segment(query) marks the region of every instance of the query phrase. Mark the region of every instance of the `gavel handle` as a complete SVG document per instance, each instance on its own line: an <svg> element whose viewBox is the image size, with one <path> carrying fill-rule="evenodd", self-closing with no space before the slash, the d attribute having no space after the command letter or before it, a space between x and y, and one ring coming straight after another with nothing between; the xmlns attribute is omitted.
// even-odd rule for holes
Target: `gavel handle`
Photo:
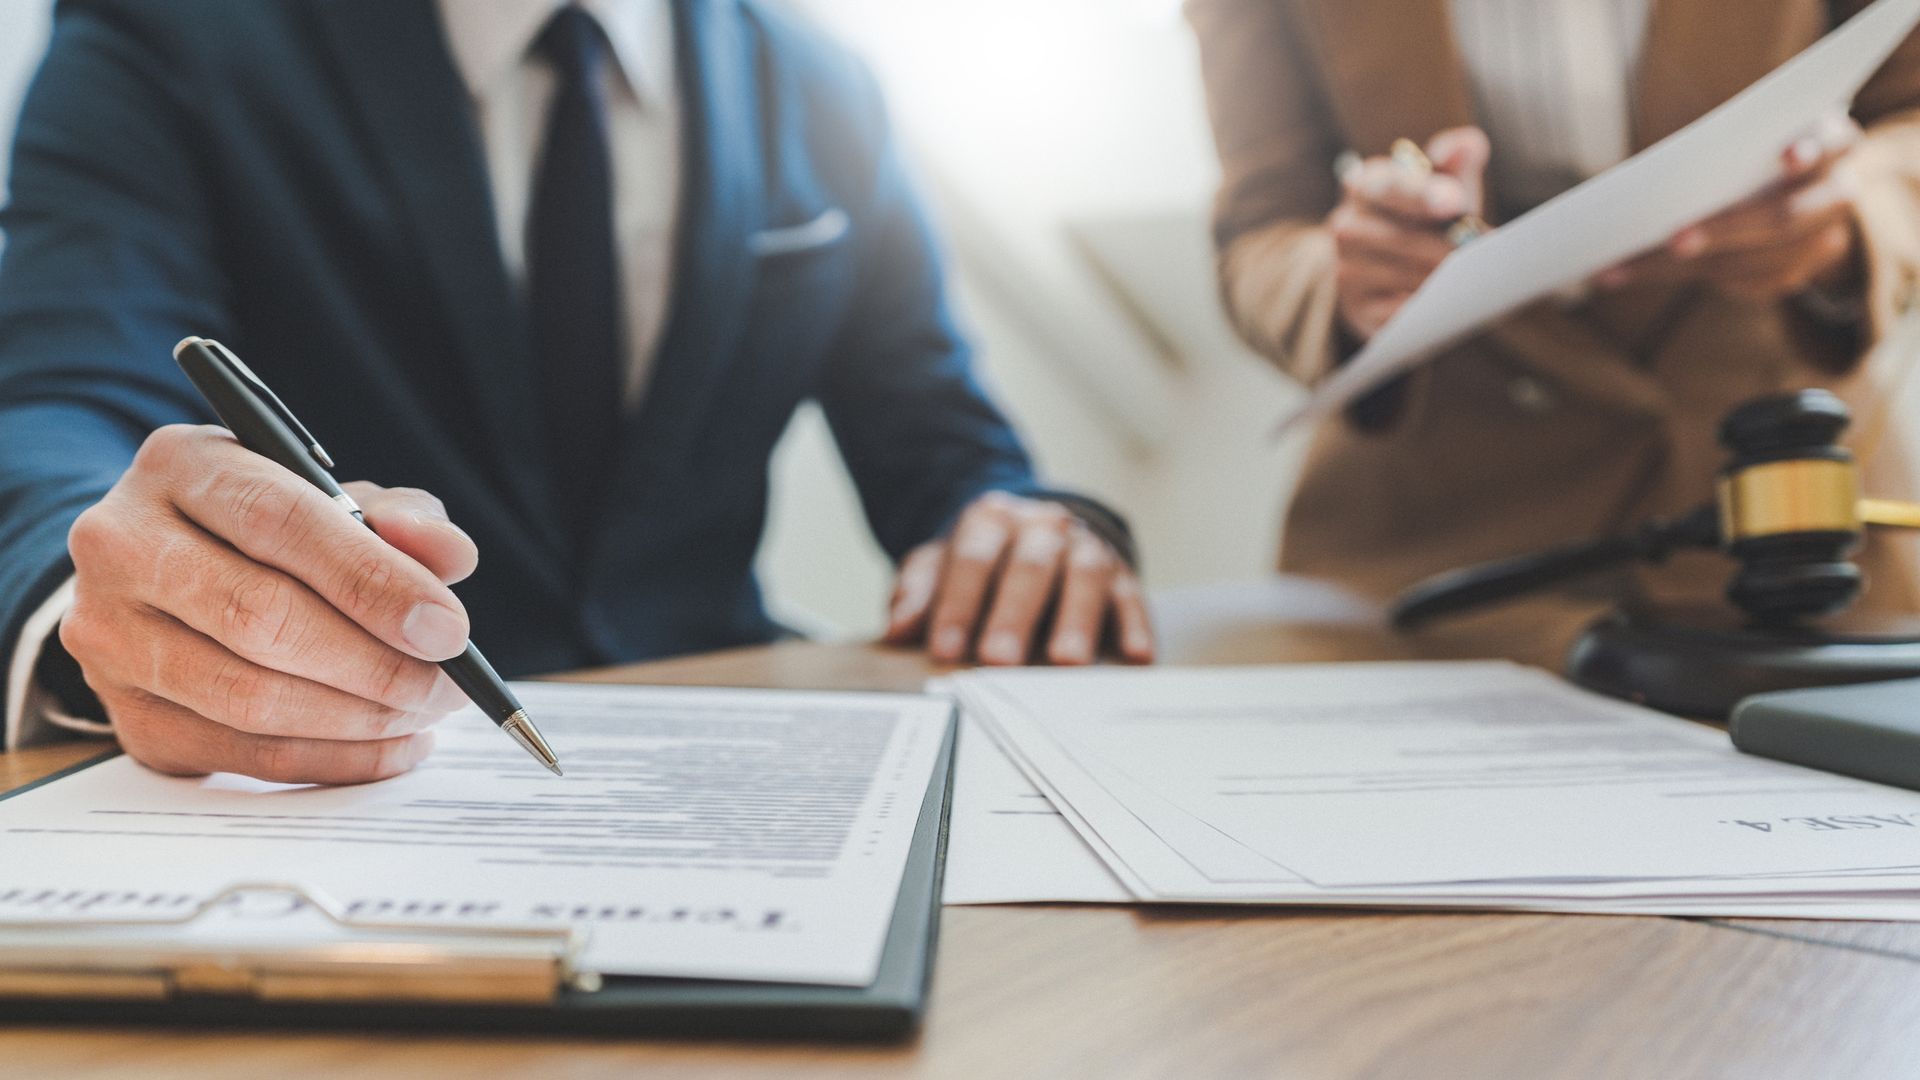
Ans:
<svg viewBox="0 0 1920 1080"><path fill-rule="evenodd" d="M1398 598L1391 611L1391 623L1398 630L1413 630L1438 618L1516 598L1547 587L1635 561L1659 561L1677 547L1714 548L1719 542L1719 530L1716 509L1709 505L1677 519L1660 519L1648 522L1632 533L1569 545L1441 573L1411 587Z"/></svg>
<svg viewBox="0 0 1920 1080"><path fill-rule="evenodd" d="M1865 524L1909 529L1920 529L1920 504L1895 500L1864 498L1857 503L1860 517Z"/></svg>

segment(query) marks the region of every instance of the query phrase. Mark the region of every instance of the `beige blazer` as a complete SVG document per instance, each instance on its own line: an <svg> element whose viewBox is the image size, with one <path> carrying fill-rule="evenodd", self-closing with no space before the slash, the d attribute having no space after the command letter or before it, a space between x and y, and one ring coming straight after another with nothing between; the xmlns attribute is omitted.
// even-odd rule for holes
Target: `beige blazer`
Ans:
<svg viewBox="0 0 1920 1080"><path fill-rule="evenodd" d="M1854 103L1869 134L1858 158L1871 318L1862 335L1818 326L1795 305L1749 306L1699 288L1639 287L1575 306L1547 300L1512 316L1417 372L1386 419L1365 428L1344 417L1319 430L1287 517L1280 565L1384 595L1438 570L1614 530L1706 501L1722 458L1713 430L1726 411L1756 395L1815 384L1836 388L1854 406L1856 451L1868 454L1870 485L1889 497L1915 494L1900 451L1881 452L1893 390L1914 362L1875 345L1915 299L1920 273L1920 37L1906 42ZM1308 383L1335 365L1333 243L1320 223L1338 199L1330 164L1343 149L1379 154L1401 135L1420 139L1475 119L1445 0L1188 0L1188 14L1200 40L1210 109L1225 174L1214 214L1220 286L1238 332L1257 350ZM1636 149L1662 138L1729 97L1813 41L1865 0L1654 0L1631 117ZM1608 601L1623 590L1688 600L1717 596L1729 568L1717 555L1699 554L1599 586ZM1920 612L1909 544L1881 538L1865 554L1873 607Z"/></svg>

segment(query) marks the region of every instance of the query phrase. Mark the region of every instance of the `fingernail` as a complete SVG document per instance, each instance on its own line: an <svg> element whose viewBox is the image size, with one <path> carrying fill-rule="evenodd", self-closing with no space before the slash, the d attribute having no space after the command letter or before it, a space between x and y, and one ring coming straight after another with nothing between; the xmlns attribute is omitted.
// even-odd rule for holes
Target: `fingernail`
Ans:
<svg viewBox="0 0 1920 1080"><path fill-rule="evenodd" d="M965 559L994 560L998 558L1008 539L1006 530L997 526L966 529L955 539L954 552L957 557Z"/></svg>
<svg viewBox="0 0 1920 1080"><path fill-rule="evenodd" d="M989 662L1007 664L1017 663L1021 658L1021 645L1017 636L1010 632L1000 631L990 635L982 648L982 657Z"/></svg>
<svg viewBox="0 0 1920 1080"><path fill-rule="evenodd" d="M402 627L402 637L417 654L430 659L447 659L459 654L465 649L467 634L466 622L460 613L445 605L435 602L422 602L414 606L407 616Z"/></svg>
<svg viewBox="0 0 1920 1080"><path fill-rule="evenodd" d="M946 627L937 632L933 640L933 650L937 656L950 659L959 657L965 649L967 638L965 631L957 627Z"/></svg>
<svg viewBox="0 0 1920 1080"><path fill-rule="evenodd" d="M1428 211L1436 217L1448 217L1456 215L1462 211L1456 193L1444 188L1437 188L1429 191L1425 200Z"/></svg>
<svg viewBox="0 0 1920 1080"><path fill-rule="evenodd" d="M1672 253L1681 258L1695 258L1705 250L1707 243L1705 235L1697 230L1688 230L1676 235L1671 244Z"/></svg>
<svg viewBox="0 0 1920 1080"><path fill-rule="evenodd" d="M1085 634L1075 631L1065 631L1056 636L1054 644L1054 651L1057 658L1065 662L1083 662L1091 658L1091 646L1089 638Z"/></svg>

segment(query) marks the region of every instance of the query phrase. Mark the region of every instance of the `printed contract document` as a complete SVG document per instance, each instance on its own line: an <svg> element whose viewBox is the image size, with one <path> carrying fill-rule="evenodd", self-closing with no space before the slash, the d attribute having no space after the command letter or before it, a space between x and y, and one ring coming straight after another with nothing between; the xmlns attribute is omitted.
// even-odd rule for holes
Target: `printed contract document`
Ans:
<svg viewBox="0 0 1920 1080"><path fill-rule="evenodd" d="M912 837L951 715L950 702L917 696L517 684L516 690L567 759L567 776L553 778L473 711L443 723L434 755L407 776L346 789L274 785L223 774L192 780L162 777L122 757L0 802L0 920L154 917L177 913L235 883L287 882L322 890L359 918L402 922L578 926L588 936L581 967L602 973L863 986L876 973Z"/></svg>
<svg viewBox="0 0 1920 1080"><path fill-rule="evenodd" d="M1920 794L1739 754L1722 732L1581 691L1541 671L1492 662L1299 665L1267 668L975 672L952 680L968 711L1131 894L1140 899L1894 918L1920 918Z"/></svg>

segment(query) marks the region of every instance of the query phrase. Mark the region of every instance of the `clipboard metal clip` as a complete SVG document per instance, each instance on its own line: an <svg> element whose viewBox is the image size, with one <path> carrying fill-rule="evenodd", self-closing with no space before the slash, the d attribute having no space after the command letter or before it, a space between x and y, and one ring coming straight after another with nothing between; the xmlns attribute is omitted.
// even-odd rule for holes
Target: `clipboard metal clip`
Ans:
<svg viewBox="0 0 1920 1080"><path fill-rule="evenodd" d="M0 998L164 1001L191 998L233 998L267 1002L345 1003L548 1004L565 990L593 991L600 988L600 976L577 968L584 935L569 927L477 926L360 920L319 889L288 883L246 883L225 888L178 915L150 918L0 921Z"/></svg>

